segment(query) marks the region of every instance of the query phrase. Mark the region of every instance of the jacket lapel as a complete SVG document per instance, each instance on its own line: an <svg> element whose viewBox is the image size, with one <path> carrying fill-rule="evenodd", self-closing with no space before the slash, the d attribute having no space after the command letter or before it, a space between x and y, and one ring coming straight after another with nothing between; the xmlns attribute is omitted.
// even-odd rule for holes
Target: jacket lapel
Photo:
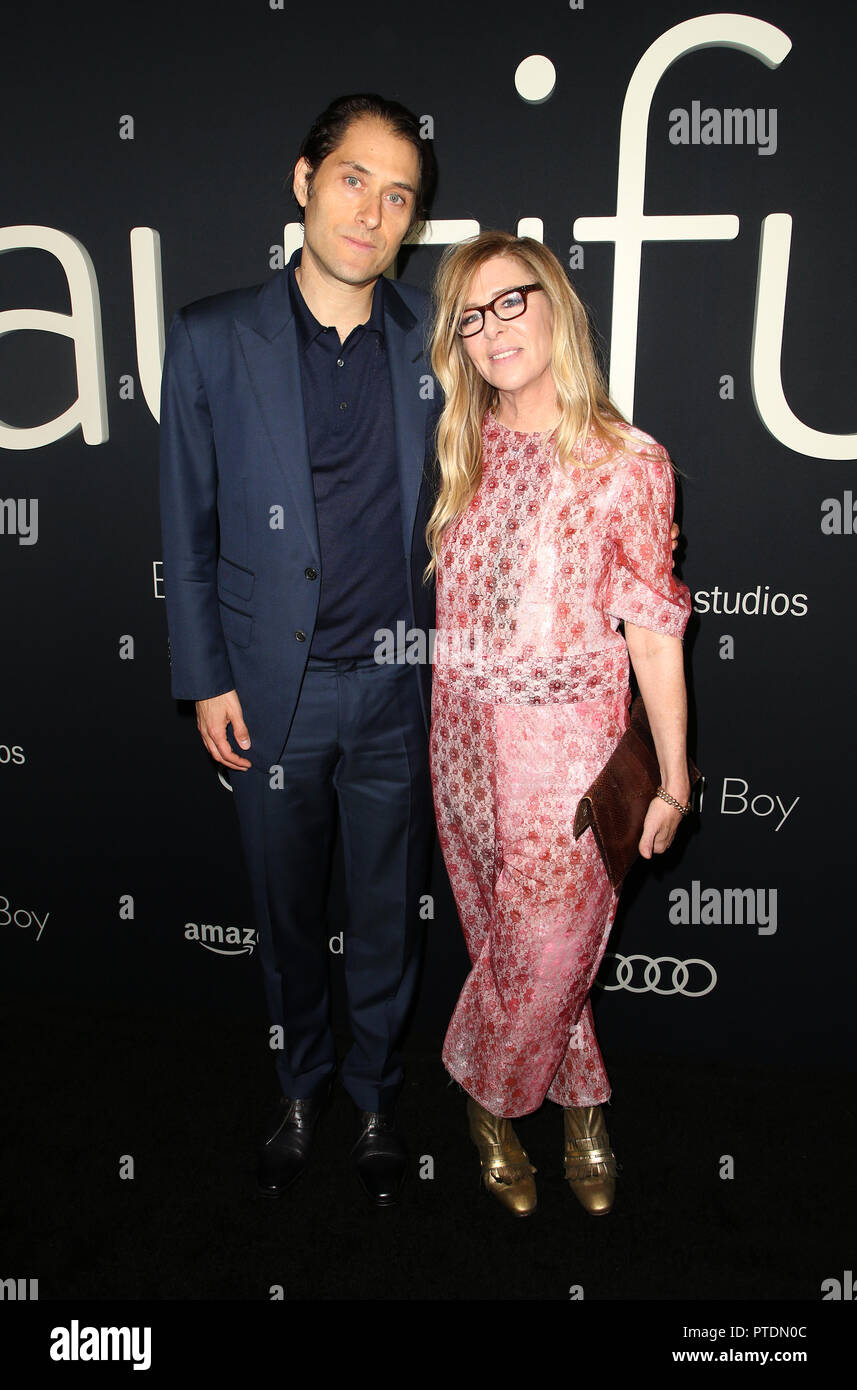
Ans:
<svg viewBox="0 0 857 1390"><path fill-rule="evenodd" d="M393 402L396 453L399 481L404 556L409 562L425 453L426 402L420 395L421 377L429 371L424 358L423 326L396 291L393 281L386 281L384 286L385 298L385 333Z"/></svg>
<svg viewBox="0 0 857 1390"><path fill-rule="evenodd" d="M296 324L288 292L287 269L282 270L263 286L254 305L255 312L234 321L258 407L281 469L292 494L297 513L316 561L321 562L316 510L303 405ZM421 377L429 372L424 353L423 326L388 280L384 282L384 325L392 393L404 554L409 560L425 453L426 401L420 397Z"/></svg>
<svg viewBox="0 0 857 1390"><path fill-rule="evenodd" d="M296 325L288 293L287 270L283 269L264 285L256 302L256 314L234 321L257 403L279 464L293 495L295 508L309 543L313 558L320 564L320 546L318 536L315 500L309 456L302 394Z"/></svg>

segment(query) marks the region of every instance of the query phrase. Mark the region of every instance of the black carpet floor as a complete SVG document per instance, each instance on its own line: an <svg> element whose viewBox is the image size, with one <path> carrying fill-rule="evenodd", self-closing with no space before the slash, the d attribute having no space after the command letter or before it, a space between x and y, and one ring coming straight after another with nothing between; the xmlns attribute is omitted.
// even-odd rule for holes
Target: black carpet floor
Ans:
<svg viewBox="0 0 857 1390"><path fill-rule="evenodd" d="M587 1216L561 1176L562 1113L552 1104L518 1123L518 1132L538 1170L539 1209L529 1220L513 1220L480 1191L476 1153L467 1138L463 1093L449 1081L436 1052L410 1047L400 1113L412 1160L401 1206L380 1211L367 1204L350 1166L352 1107L341 1086L318 1134L311 1170L278 1201L257 1194L253 1180L257 1140L277 1095L272 1065L259 1057L258 1030L236 1019L100 1012L19 1000L4 1007L7 1098L0 1182L6 1203L0 1275L39 1279L39 1299L267 1300L277 1285L287 1300L570 1300L821 1300L823 1283L855 1267L853 1159L857 1141L853 1075L832 1070L777 1072L638 1056L608 1058L614 1098L605 1113L621 1168L614 1211L604 1219ZM720 1176L729 1155L735 1176Z"/></svg>

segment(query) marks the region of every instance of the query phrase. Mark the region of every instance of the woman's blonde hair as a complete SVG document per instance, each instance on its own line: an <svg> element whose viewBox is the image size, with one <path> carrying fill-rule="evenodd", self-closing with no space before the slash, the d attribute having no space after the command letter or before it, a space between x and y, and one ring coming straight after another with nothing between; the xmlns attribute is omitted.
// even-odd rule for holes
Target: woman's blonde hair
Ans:
<svg viewBox="0 0 857 1390"><path fill-rule="evenodd" d="M623 416L611 402L593 348L586 312L557 257L539 241L500 231L486 231L448 248L442 257L434 283L435 323L431 341L431 366L445 394L445 405L437 425L436 442L440 479L439 493L425 532L431 558L423 574L426 580L434 573L444 532L468 506L482 477L481 426L486 411L496 408L500 393L481 376L467 354L456 327L474 274L487 260L500 256L518 258L527 268L528 280L543 286L553 310L551 366L561 417L552 437L556 456L563 467L578 455L586 443L596 440L610 453L622 438Z"/></svg>

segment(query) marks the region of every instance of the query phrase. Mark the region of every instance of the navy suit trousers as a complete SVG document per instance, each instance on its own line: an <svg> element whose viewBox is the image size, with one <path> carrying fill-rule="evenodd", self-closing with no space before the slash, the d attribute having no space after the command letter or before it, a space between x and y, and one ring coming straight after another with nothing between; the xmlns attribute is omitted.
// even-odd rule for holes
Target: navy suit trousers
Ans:
<svg viewBox="0 0 857 1390"><path fill-rule="evenodd" d="M343 1085L360 1109L379 1111L393 1103L404 1078L399 1043L416 988L423 937L420 898L428 889L433 824L426 729L420 703L416 666L376 663L373 658L324 660L310 656L281 764L269 770L229 770L253 899L270 1023L282 1026L283 1047L275 1053L278 1078L285 1096L306 1098L316 1094L337 1066L330 1020L329 982L330 950L325 915L337 818L342 822L347 904L343 957L352 1040L342 1066Z"/></svg>

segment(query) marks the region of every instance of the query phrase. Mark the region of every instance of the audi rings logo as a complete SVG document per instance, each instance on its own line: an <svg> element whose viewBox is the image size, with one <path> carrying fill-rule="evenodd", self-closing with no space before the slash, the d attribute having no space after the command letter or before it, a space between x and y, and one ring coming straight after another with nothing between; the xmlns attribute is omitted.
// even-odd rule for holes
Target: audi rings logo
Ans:
<svg viewBox="0 0 857 1390"><path fill-rule="evenodd" d="M717 974L712 964L699 958L691 958L685 961L666 956L653 958L640 954L625 956L618 953L606 953L604 959L615 962L615 983L605 983L597 977L596 984L606 990L624 989L634 993L652 992L662 995L681 994L691 997L700 997L709 993L716 986ZM640 979L640 971L635 967L637 962L645 963L641 973L642 983L632 984L635 975ZM671 966L672 971L661 969Z"/></svg>

